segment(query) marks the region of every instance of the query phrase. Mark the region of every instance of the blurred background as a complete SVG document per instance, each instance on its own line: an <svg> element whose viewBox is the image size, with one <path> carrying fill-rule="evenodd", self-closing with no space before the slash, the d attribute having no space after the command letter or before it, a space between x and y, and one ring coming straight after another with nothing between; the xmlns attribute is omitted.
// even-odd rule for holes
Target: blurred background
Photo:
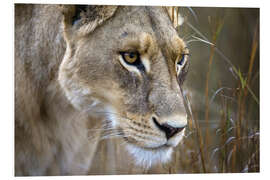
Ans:
<svg viewBox="0 0 270 180"><path fill-rule="evenodd" d="M260 168L259 125L259 47L259 8L218 8L194 7L190 8L186 7L170 7L171 15L171 19L180 36L186 42L191 54L189 58L190 62L189 72L185 81L183 89L186 102L186 106L189 116L189 124L184 141L175 148L175 152L170 163L156 166L148 170L142 169L131 164L132 160L129 156L121 152L121 147L114 147L111 140L100 143L95 160L105 162L100 164L95 164L91 169L90 174L122 174L155 173L161 174L166 173L208 173L259 172Z"/></svg>

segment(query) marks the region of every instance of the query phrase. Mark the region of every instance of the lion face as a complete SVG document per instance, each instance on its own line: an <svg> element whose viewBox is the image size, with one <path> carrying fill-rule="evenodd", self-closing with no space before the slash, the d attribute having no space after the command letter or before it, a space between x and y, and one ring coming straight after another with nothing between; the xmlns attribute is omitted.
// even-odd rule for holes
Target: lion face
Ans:
<svg viewBox="0 0 270 180"><path fill-rule="evenodd" d="M111 19L102 22L98 20L87 20L87 16L74 22L68 21L68 17L75 17L67 14L64 23L67 48L63 61L60 67L58 79L68 99L75 108L81 111L88 112L90 116L102 115L111 126L125 142L126 148L134 157L137 164L147 167L159 162L167 162L170 158L174 148L182 140L187 123L187 119L181 87L188 64L187 57L188 51L182 39L178 37L177 33L172 26L169 18L164 8L152 7L119 7L110 12ZM87 31L87 27L92 30Z"/></svg>

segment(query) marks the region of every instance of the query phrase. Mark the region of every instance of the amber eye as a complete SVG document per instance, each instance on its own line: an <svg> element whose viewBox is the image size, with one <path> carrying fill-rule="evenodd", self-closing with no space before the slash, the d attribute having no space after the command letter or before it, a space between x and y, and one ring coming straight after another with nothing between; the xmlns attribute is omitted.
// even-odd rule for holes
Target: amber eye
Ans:
<svg viewBox="0 0 270 180"><path fill-rule="evenodd" d="M121 54L126 63L131 64L137 63L135 62L138 61L139 59L139 54L136 52L121 52Z"/></svg>
<svg viewBox="0 0 270 180"><path fill-rule="evenodd" d="M119 52L122 57L122 63L120 59L120 61L122 64L122 65L126 66L126 65L130 66L134 66L140 70L143 71L145 71L145 68L142 62L141 61L140 55L137 51L134 51L130 52Z"/></svg>

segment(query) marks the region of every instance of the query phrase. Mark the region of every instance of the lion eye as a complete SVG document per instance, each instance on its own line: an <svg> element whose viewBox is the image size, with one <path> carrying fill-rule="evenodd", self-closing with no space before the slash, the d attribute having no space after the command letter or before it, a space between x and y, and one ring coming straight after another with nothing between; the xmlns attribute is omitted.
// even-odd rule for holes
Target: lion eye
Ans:
<svg viewBox="0 0 270 180"><path fill-rule="evenodd" d="M131 64L138 63L139 59L139 54L136 52L122 52L121 54L126 63Z"/></svg>
<svg viewBox="0 0 270 180"><path fill-rule="evenodd" d="M184 62L186 54L181 54L181 55L178 62L177 63L177 64L182 66Z"/></svg>
<svg viewBox="0 0 270 180"><path fill-rule="evenodd" d="M121 64L127 68L128 69L135 67L139 70L141 71L145 71L145 69L144 65L141 60L140 54L136 51L133 51L129 52L119 52L119 54L120 54L122 58L121 59L123 60L120 60Z"/></svg>
<svg viewBox="0 0 270 180"><path fill-rule="evenodd" d="M187 55L190 55L188 54L181 54L176 61L176 71L178 76L180 73L180 72L185 64L186 58Z"/></svg>

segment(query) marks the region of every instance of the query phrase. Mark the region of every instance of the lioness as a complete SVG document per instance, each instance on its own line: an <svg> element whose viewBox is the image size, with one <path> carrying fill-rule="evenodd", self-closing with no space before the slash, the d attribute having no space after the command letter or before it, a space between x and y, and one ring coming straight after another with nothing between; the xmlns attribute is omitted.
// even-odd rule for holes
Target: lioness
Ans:
<svg viewBox="0 0 270 180"><path fill-rule="evenodd" d="M90 6L82 5L78 6L70 5L32 5L16 4L15 9L15 175L50 175L89 174L92 166L99 164L99 159L95 159L98 145L103 138L117 138L117 145L123 147L131 156L135 164L146 168L156 164L169 162L174 147L177 146L183 137L187 119L181 88L189 63L187 59L188 49L173 27L165 8L160 7Z"/></svg>

